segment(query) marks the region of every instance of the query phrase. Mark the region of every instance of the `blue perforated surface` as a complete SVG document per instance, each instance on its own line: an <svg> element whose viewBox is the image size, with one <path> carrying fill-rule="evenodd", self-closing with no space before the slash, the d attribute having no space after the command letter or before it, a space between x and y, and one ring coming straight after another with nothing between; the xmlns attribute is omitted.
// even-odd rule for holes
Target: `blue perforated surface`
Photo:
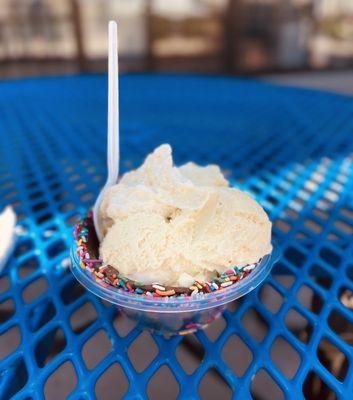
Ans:
<svg viewBox="0 0 353 400"><path fill-rule="evenodd" d="M201 164L218 162L235 184L252 193L266 208L274 222L274 233L283 251L283 257L266 283L227 311L215 330L197 333L189 344L181 336L168 339L143 333L144 346L136 346L142 332L126 325L113 308L81 289L68 270L68 247L71 242L72 223L92 204L105 176L106 82L104 77L90 76L0 82L0 207L12 202L16 210L22 232L13 257L0 277L0 399L76 398L104 398L98 387L106 369L112 375L108 398L147 398L156 398L165 390L154 386L155 373L162 367L164 381L171 392L163 398L175 397L192 399L210 394L213 390L203 390L209 378L217 390L227 387L226 395L236 398L334 398L351 399L353 390L353 316L352 311L353 271L352 252L353 212L353 100L349 97L224 78L131 75L121 77L121 149L123 170L138 166L146 154L163 141L172 143L177 164L191 159ZM180 357L180 348L194 355L192 373ZM93 317L80 325L76 315L85 316L89 307ZM106 353L96 344L99 340L105 344ZM239 359L240 348L249 356ZM149 354L150 348L155 348L156 356ZM143 362L137 366L136 353Z"/></svg>

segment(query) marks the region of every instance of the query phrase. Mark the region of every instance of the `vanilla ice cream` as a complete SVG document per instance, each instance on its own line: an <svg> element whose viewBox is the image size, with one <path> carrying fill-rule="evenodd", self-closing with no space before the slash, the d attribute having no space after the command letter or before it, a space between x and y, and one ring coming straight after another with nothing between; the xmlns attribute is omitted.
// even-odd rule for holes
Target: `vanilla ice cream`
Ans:
<svg viewBox="0 0 353 400"><path fill-rule="evenodd" d="M182 286L189 286L196 280L205 281L233 266L241 266L257 262L263 256L271 252L271 223L262 207L247 194L237 189L229 187L218 166L213 165L202 167L192 163L188 163L178 168L174 166L169 145L162 145L149 155L141 167L124 175L118 184L110 188L105 194L100 208L104 237L100 247L100 253L104 264L113 266L123 275L147 284L157 282L165 285Z"/></svg>

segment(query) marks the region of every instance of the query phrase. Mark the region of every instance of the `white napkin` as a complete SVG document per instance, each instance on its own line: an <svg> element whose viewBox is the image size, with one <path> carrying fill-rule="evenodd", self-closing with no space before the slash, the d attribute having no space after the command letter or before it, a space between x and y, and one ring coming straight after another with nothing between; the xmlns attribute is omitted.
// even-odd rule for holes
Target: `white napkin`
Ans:
<svg viewBox="0 0 353 400"><path fill-rule="evenodd" d="M0 272L1 272L13 250L16 238L15 231L16 219L16 215L11 206L7 206L4 210L0 215Z"/></svg>

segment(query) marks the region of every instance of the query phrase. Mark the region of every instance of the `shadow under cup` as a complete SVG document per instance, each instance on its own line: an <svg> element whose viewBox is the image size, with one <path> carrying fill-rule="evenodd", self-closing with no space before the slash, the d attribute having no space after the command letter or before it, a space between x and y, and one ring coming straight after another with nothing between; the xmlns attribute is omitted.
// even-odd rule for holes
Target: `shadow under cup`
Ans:
<svg viewBox="0 0 353 400"><path fill-rule="evenodd" d="M243 296L251 291L264 281L278 257L278 250L274 247L272 253L265 256L253 271L244 278L233 285L220 290L194 297L165 297L155 298L128 292L112 287L105 287L96 282L94 276L88 271L80 266L80 260L76 252L76 243L71 248L71 271L78 281L87 289L97 296L117 306L120 311L137 322L140 328L167 335L187 334L206 327L222 314L227 304Z"/></svg>

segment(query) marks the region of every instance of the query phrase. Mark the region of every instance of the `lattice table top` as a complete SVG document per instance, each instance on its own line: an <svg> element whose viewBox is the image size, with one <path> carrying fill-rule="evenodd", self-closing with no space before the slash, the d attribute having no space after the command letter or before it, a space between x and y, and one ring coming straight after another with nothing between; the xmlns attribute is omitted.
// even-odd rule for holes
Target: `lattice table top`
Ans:
<svg viewBox="0 0 353 400"><path fill-rule="evenodd" d="M72 225L90 206L105 178L106 78L99 76L87 76L0 82L0 207L12 203L19 217L20 236L14 255L0 277L0 398L30 399L57 398L87 399L94 398L145 398L211 398L216 391L218 398L321 398L352 398L353 386L353 260L353 165L353 100L348 97L225 78L187 76L129 75L121 77L121 145L123 170L138 166L146 154L163 141L172 143L177 164L191 159L201 164L218 162L232 179L233 183L250 192L264 205L274 222L274 234L283 252L282 258L264 285L230 307L212 328L191 336L166 338L139 331L112 307L89 294L76 282L68 269L68 248L72 239Z"/></svg>

